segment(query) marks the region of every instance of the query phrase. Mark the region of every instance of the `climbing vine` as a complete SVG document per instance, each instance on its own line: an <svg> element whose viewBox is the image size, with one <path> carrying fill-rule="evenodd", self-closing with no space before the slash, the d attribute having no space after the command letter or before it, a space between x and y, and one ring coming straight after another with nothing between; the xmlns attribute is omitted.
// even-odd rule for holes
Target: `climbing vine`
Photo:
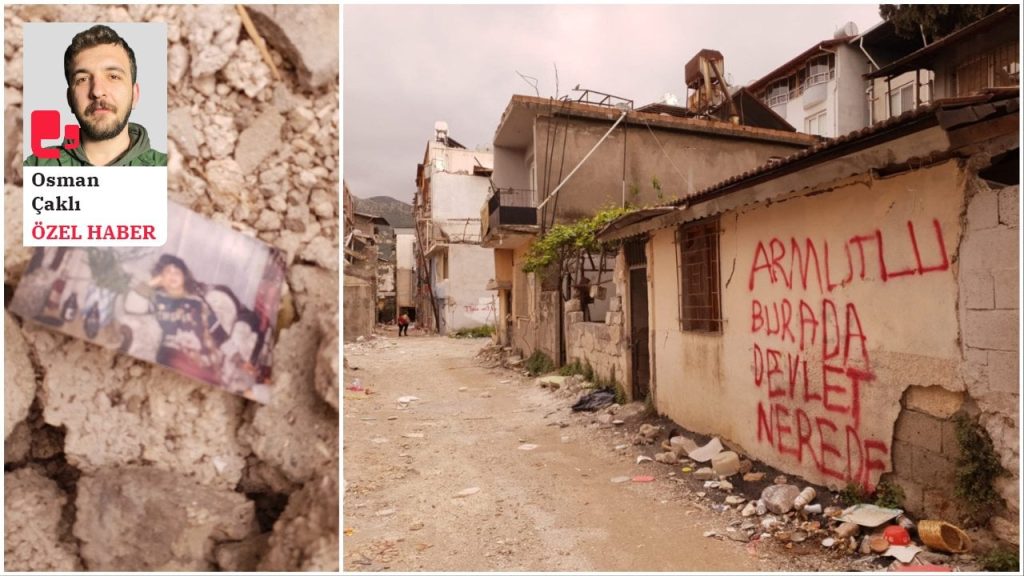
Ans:
<svg viewBox="0 0 1024 576"><path fill-rule="evenodd" d="M539 272L555 268L561 286L565 280L571 287L582 273L582 263L584 258L590 257L594 253L603 251L608 247L597 240L596 235L606 225L616 219L635 210L635 208L620 208L616 207L602 210L590 218L581 219L573 223L555 225L539 240L531 246L523 265L523 270L528 273ZM570 291L561 290L563 299L568 300L571 295Z"/></svg>

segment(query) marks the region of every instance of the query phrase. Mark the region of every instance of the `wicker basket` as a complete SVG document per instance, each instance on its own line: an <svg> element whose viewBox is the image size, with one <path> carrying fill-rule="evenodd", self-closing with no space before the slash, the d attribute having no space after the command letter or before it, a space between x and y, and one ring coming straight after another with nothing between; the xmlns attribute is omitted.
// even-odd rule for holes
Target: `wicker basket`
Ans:
<svg viewBox="0 0 1024 576"><path fill-rule="evenodd" d="M937 520L921 520L917 526L919 535L924 544L933 549L946 552L958 554L966 552L971 546L970 538L963 530L946 522Z"/></svg>

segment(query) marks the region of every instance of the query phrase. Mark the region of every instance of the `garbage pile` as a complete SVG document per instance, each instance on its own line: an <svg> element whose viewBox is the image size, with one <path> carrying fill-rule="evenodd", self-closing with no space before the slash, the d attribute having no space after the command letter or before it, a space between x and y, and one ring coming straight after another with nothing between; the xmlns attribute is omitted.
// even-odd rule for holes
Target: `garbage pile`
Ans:
<svg viewBox="0 0 1024 576"><path fill-rule="evenodd" d="M158 367L5 317L5 569L12 571L54 570L331 571L339 570L337 360L339 132L338 6L249 6L252 33L234 6L84 5L14 5L5 8L5 285L10 291L19 283L33 253L22 246L23 23L28 22L166 22L168 39L168 199L277 247L286 254L286 285L273 364L272 403L260 406Z"/></svg>
<svg viewBox="0 0 1024 576"><path fill-rule="evenodd" d="M916 522L902 510L863 503L845 507L825 504L819 496L818 488L793 484L785 475L776 475L771 483L758 491L757 486L765 481L765 473L753 471L754 463L725 448L716 437L701 447L687 436L677 435L663 442L653 460L671 466L680 466L681 473L702 484L697 496L711 502L710 509L719 513L735 516L722 533L714 530L705 533L705 537L722 537L741 542L776 543L785 550L804 543L816 543L830 551L858 558L857 562L875 562L897 572L908 567L938 571L949 570L949 563L970 561L971 538L963 530L947 522L927 519ZM656 427L644 423L637 434L639 438L658 433ZM637 462L651 459L641 455Z"/></svg>

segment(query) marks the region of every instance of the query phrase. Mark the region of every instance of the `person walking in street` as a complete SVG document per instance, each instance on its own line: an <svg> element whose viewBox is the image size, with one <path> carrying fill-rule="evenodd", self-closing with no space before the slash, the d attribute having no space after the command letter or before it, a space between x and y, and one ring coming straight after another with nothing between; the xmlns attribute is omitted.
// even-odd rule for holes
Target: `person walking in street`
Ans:
<svg viewBox="0 0 1024 576"><path fill-rule="evenodd" d="M409 316L405 313L400 315L398 321L399 333L399 337L404 336L402 335L408 336L408 329L410 322Z"/></svg>

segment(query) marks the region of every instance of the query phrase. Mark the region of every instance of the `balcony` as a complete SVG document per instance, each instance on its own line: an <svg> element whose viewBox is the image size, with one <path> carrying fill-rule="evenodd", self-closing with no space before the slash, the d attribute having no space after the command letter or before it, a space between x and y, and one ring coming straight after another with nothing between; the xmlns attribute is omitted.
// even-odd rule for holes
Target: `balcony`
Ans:
<svg viewBox="0 0 1024 576"><path fill-rule="evenodd" d="M533 189L491 188L487 201L482 211L483 246L488 247L497 247L510 248L519 245L526 238L537 233L537 212Z"/></svg>

